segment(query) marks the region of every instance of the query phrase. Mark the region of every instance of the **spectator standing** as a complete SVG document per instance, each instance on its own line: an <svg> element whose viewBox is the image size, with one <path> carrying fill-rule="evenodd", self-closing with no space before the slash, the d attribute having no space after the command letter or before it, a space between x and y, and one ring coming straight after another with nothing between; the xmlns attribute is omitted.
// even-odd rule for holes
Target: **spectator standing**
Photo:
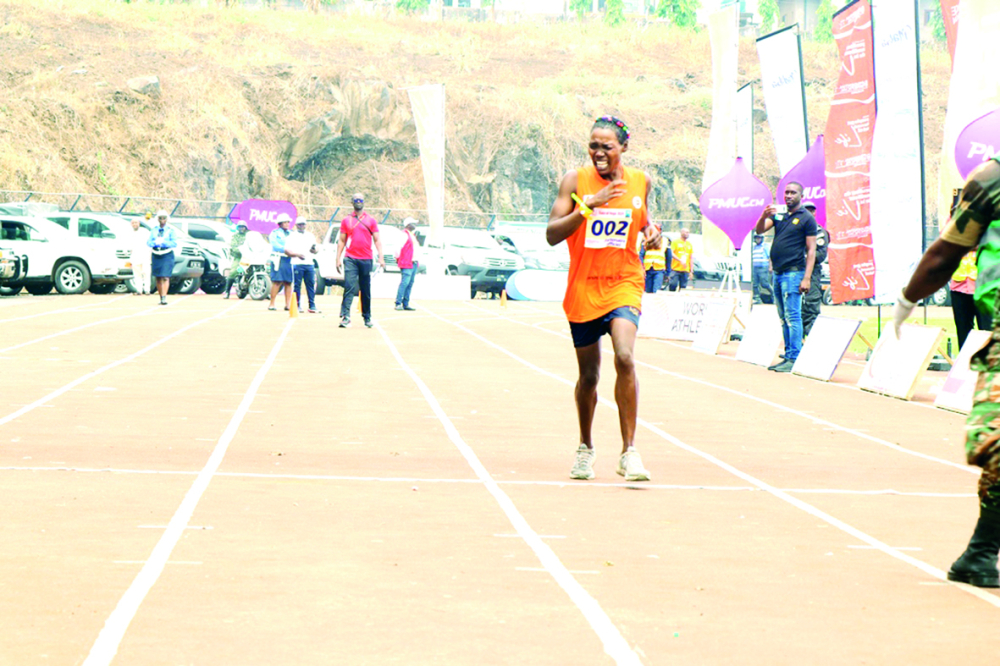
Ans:
<svg viewBox="0 0 1000 666"><path fill-rule="evenodd" d="M970 331L977 326L979 330L992 330L992 318L990 314L981 311L976 307L973 297L975 290L978 273L976 262L977 258L976 250L965 254L960 261L958 268L952 276L949 285L951 293L951 304L956 328L959 351L964 345Z"/></svg>
<svg viewBox="0 0 1000 666"><path fill-rule="evenodd" d="M296 218L295 231L288 236L285 247L286 253L290 256L294 280L294 290L297 303L301 304L301 287L304 280L308 301L308 313L318 313L315 302L315 294L316 274L313 259L308 255L318 253L315 236L307 230L307 222L304 217L300 216Z"/></svg>
<svg viewBox="0 0 1000 666"><path fill-rule="evenodd" d="M662 289L666 267L666 250L665 245L660 238L652 241L648 240L644 240L645 253L643 259L643 264L645 271L645 293L656 293Z"/></svg>
<svg viewBox="0 0 1000 666"><path fill-rule="evenodd" d="M809 292L815 260L817 224L813 216L801 206L803 186L795 181L786 186L784 197L787 213L779 213L774 205L768 205L761 214L756 225L756 232L761 235L771 228L775 230L770 256L773 269L772 290L778 315L781 320L785 348L783 361L768 368L778 372L790 372L802 347L802 317L801 308L802 294Z"/></svg>
<svg viewBox="0 0 1000 666"><path fill-rule="evenodd" d="M690 275L693 273L693 247L689 240L690 230L684 227L680 233L680 239L672 243L672 253L671 270L669 286L670 291L687 288Z"/></svg>
<svg viewBox="0 0 1000 666"><path fill-rule="evenodd" d="M291 301L291 287L293 280L293 272L291 264L291 257L286 250L286 244L290 233L291 217L285 213L280 213L277 219L278 228L271 232L269 239L271 246L271 261L272 265L271 274L272 285L268 310L276 310L275 303L278 292L284 289L285 301L284 310L289 310Z"/></svg>
<svg viewBox="0 0 1000 666"><path fill-rule="evenodd" d="M174 250L177 246L176 234L173 228L168 226L169 216L167 212L161 209L156 214L157 225L151 231L147 240L147 246L152 248L151 269L152 275L156 280L156 286L161 305L167 305L166 296L168 292L173 271L175 257Z"/></svg>
<svg viewBox="0 0 1000 666"><path fill-rule="evenodd" d="M753 304L762 304L761 289L764 284L770 285L770 261L768 256L767 249L763 244L764 236L760 234L755 234L752 249L752 282Z"/></svg>
<svg viewBox="0 0 1000 666"><path fill-rule="evenodd" d="M230 255L232 259L225 283L225 294L224 298L229 299L231 289L238 277L241 265L242 253L242 247L246 240L248 228L247 224L240 219L237 223L237 230L230 239Z"/></svg>
<svg viewBox="0 0 1000 666"><path fill-rule="evenodd" d="M341 310L340 328L346 328L350 323L350 309L356 294L360 293L362 312L365 326L371 328L371 275L373 268L373 243L377 252L379 266L384 270L385 264L377 221L371 216L364 212L365 199L363 194L355 193L352 198L353 212L342 220L339 234L336 261L337 272L343 272L345 284Z"/></svg>
<svg viewBox="0 0 1000 666"><path fill-rule="evenodd" d="M817 223L817 229L815 259L810 281L810 290L802 297L802 314L803 336L808 336L816 319L820 315L822 300L822 266L827 257L829 242L829 232ZM812 202L806 202L801 205L815 218L816 205Z"/></svg>
<svg viewBox="0 0 1000 666"><path fill-rule="evenodd" d="M133 218L131 223L133 232L129 240L130 250L130 261L133 273L133 285L135 289L134 294L150 294L151 272L151 250L147 242L149 238L149 232L143 228L138 218ZM147 212L147 220L151 217Z"/></svg>
<svg viewBox="0 0 1000 666"><path fill-rule="evenodd" d="M663 283L660 290L665 290L669 289L670 278L672 273L671 268L673 254L671 241L669 237L665 235L661 235L661 242L664 246L665 250L665 258L664 262L665 266Z"/></svg>
<svg viewBox="0 0 1000 666"><path fill-rule="evenodd" d="M410 297L416 273L419 267L419 262L415 260L415 253L418 245L414 232L416 228L416 220L407 217L404 221L404 232L407 237L397 257L397 265L400 269L401 277L395 300L395 310L414 311L417 309L410 306Z"/></svg>
<svg viewBox="0 0 1000 666"><path fill-rule="evenodd" d="M904 334L901 327L919 300L928 297L947 283L971 248L981 248L978 263L979 299L989 312L994 312L993 323L1000 323L996 313L997 301L995 291L999 262L996 242L989 240L1000 228L1000 163L994 158L973 170L962 190L959 201L940 238L929 247L907 285L900 293L895 308L893 322L897 338ZM968 464L982 468L978 486L979 518L967 547L947 572L947 579L979 587L1000 588L1000 573L997 566L1000 549L1000 389L1000 330L994 329L990 342L972 357L970 368L979 372L972 408L965 427L965 449Z"/></svg>

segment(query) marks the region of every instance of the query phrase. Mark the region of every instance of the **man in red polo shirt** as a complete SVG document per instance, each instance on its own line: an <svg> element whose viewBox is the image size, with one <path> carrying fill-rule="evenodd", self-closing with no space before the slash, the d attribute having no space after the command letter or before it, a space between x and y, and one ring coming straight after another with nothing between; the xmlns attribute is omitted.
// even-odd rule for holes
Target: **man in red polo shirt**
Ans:
<svg viewBox="0 0 1000 666"><path fill-rule="evenodd" d="M344 273L345 283L339 328L346 328L350 323L350 310L355 295L360 291L362 312L365 326L371 328L371 275L373 267L373 243L377 252L379 266L385 271L385 263L376 219L364 212L364 195L356 192L352 198L353 212L341 221L336 260L337 271ZM342 261L346 248L346 259Z"/></svg>

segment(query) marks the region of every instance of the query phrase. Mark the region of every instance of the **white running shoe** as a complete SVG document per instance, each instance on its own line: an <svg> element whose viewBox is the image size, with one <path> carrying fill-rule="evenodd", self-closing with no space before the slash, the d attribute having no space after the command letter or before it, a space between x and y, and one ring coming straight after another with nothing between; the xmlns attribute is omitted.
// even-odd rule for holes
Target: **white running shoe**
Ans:
<svg viewBox="0 0 1000 666"><path fill-rule="evenodd" d="M596 454L594 450L586 446L586 444L581 444L577 450L575 462L571 470L570 479L589 480L595 478L595 473L593 469L593 465L596 458Z"/></svg>
<svg viewBox="0 0 1000 666"><path fill-rule="evenodd" d="M650 475L643 465L639 454L633 447L629 447L626 452L621 455L617 469L617 473L625 478L625 480L630 482L641 481L650 481Z"/></svg>

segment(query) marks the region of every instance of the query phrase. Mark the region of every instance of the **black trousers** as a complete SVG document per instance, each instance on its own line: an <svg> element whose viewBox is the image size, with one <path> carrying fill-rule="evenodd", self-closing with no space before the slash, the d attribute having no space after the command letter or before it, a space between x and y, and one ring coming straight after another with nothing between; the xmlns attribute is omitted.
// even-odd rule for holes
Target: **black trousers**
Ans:
<svg viewBox="0 0 1000 666"><path fill-rule="evenodd" d="M363 260L346 257L344 261L344 272L345 282L343 298L341 308L340 316L349 318L354 296L360 292L362 314L364 321L369 321L371 317L371 275L373 268L373 260Z"/></svg>
<svg viewBox="0 0 1000 666"><path fill-rule="evenodd" d="M816 319L820 313L822 298L821 279L822 275L821 268L817 267L813 271L811 278L810 287L809 291L802 297L802 313L803 335L808 335Z"/></svg>
<svg viewBox="0 0 1000 666"><path fill-rule="evenodd" d="M952 291L951 300L953 315L956 326L959 349L963 346L970 331L975 327L981 330L992 330L992 317L978 310L974 303L973 295Z"/></svg>

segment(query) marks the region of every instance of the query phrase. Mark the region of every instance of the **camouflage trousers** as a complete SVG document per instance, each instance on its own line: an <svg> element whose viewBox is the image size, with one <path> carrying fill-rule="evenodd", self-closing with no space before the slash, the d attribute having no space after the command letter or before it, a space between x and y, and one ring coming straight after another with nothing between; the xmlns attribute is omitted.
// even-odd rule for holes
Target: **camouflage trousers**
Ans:
<svg viewBox="0 0 1000 666"><path fill-rule="evenodd" d="M982 468L979 484L979 496L982 505L1000 510L1000 361L992 357L1000 351L1000 344L993 343L985 363L973 361L973 369L980 369L973 401L973 407L966 424L966 451L968 463Z"/></svg>

